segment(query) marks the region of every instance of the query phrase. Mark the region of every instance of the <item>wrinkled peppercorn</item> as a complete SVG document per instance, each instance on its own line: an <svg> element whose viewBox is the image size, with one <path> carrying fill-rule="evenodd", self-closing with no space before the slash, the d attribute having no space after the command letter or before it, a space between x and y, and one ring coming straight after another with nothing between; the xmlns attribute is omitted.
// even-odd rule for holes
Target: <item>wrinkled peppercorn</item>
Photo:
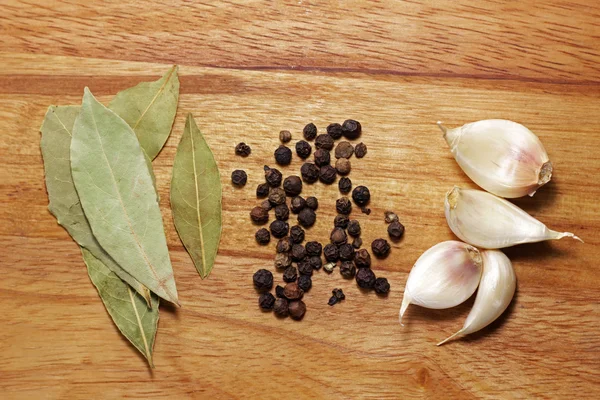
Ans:
<svg viewBox="0 0 600 400"><path fill-rule="evenodd" d="M372 289L375 283L376 277L373 271L369 268L359 268L356 274L356 281L359 287L366 289Z"/></svg>
<svg viewBox="0 0 600 400"><path fill-rule="evenodd" d="M272 188L269 194L268 199L272 205L276 206L279 205L284 204L286 201L286 195L284 190L280 188Z"/></svg>
<svg viewBox="0 0 600 400"><path fill-rule="evenodd" d="M389 224L393 222L398 221L398 217L394 212L390 211L385 211L384 214L384 218L385 222Z"/></svg>
<svg viewBox="0 0 600 400"><path fill-rule="evenodd" d="M299 261L305 258L306 256L306 251L304 246L300 244L294 244L292 247L291 256L292 254L292 260L295 261Z"/></svg>
<svg viewBox="0 0 600 400"><path fill-rule="evenodd" d="M323 267L324 270L328 273L332 273L336 265L336 262L327 262Z"/></svg>
<svg viewBox="0 0 600 400"><path fill-rule="evenodd" d="M317 135L317 127L312 123L308 123L303 129L303 135L305 139L309 141L314 140Z"/></svg>
<svg viewBox="0 0 600 400"><path fill-rule="evenodd" d="M259 300L259 307L264 310L272 310L274 306L275 302L275 297L270 293L264 293L260 295Z"/></svg>
<svg viewBox="0 0 600 400"><path fill-rule="evenodd" d="M330 164L330 152L324 149L317 149L314 154L314 161L317 166L322 167Z"/></svg>
<svg viewBox="0 0 600 400"><path fill-rule="evenodd" d="M283 238L283 237L288 235L289 227L288 223L284 221L276 220L270 224L270 230L272 235L276 238Z"/></svg>
<svg viewBox="0 0 600 400"><path fill-rule="evenodd" d="M270 241L270 235L269 231L265 228L260 228L255 234L255 238L258 244L263 245L267 245Z"/></svg>
<svg viewBox="0 0 600 400"><path fill-rule="evenodd" d="M366 205L369 202L370 198L370 193L368 188L364 186L359 186L355 187L352 193L352 197L356 204L360 206Z"/></svg>
<svg viewBox="0 0 600 400"><path fill-rule="evenodd" d="M291 211L296 214L300 212L306 205L306 203L305 199L300 196L296 196L292 198L291 203Z"/></svg>
<svg viewBox="0 0 600 400"><path fill-rule="evenodd" d="M274 210L275 216L277 220L285 221L288 220L289 216L289 209L287 205L288 204L281 204L276 206L275 206Z"/></svg>
<svg viewBox="0 0 600 400"><path fill-rule="evenodd" d="M287 130L281 130L279 134L279 138L282 143L286 143L290 141L292 137L291 138L291 133Z"/></svg>
<svg viewBox="0 0 600 400"><path fill-rule="evenodd" d="M281 298L285 298L284 291L284 290L283 286L279 285L277 285L275 289L276 297Z"/></svg>
<svg viewBox="0 0 600 400"><path fill-rule="evenodd" d="M306 207L307 207L313 210L317 210L318 208L318 200L316 197L312 196L311 196L306 199Z"/></svg>
<svg viewBox="0 0 600 400"><path fill-rule="evenodd" d="M270 211L272 208L273 207L270 201L267 199L268 200L264 200L260 205L260 207L266 210L266 211Z"/></svg>
<svg viewBox="0 0 600 400"><path fill-rule="evenodd" d="M264 167L265 175L265 179L268 184L272 187L277 187L281 185L282 178L282 174L278 169L272 168L269 167L265 165Z"/></svg>
<svg viewBox="0 0 600 400"><path fill-rule="evenodd" d="M362 143L357 144L355 148L355 156L358 158L363 158L367 153L367 147L364 143L360 142Z"/></svg>
<svg viewBox="0 0 600 400"><path fill-rule="evenodd" d="M291 227L290 232L290 238L291 242L295 244L299 244L303 242L305 237L305 231L300 226L296 225Z"/></svg>
<svg viewBox="0 0 600 400"><path fill-rule="evenodd" d="M310 257L309 258L309 262L312 268L316 270L320 269L322 266L322 261L320 256L312 256Z"/></svg>
<svg viewBox="0 0 600 400"><path fill-rule="evenodd" d="M240 156L245 157L249 156L251 153L251 148L246 143L242 142L235 146L235 154Z"/></svg>
<svg viewBox="0 0 600 400"><path fill-rule="evenodd" d="M334 140L333 139L330 135L326 134L321 134L316 137L315 144L316 148L320 149L324 149L329 151L333 149L334 144Z"/></svg>
<svg viewBox="0 0 600 400"><path fill-rule="evenodd" d="M292 153L291 149L284 145L280 145L274 152L274 156L276 163L283 166L288 165L291 163L292 157Z"/></svg>
<svg viewBox="0 0 600 400"><path fill-rule="evenodd" d="M336 171L341 175L346 175L350 173L351 169L351 164L349 160L345 158L341 158L336 161L335 166Z"/></svg>
<svg viewBox="0 0 600 400"><path fill-rule="evenodd" d="M299 299L302 298L303 294L303 290L300 288L296 282L291 282L287 284L286 284L284 288L284 294L288 299L293 300Z"/></svg>
<svg viewBox="0 0 600 400"><path fill-rule="evenodd" d="M305 208L300 211L300 212L297 219L299 224L306 228L310 227L315 224L316 218L316 214L314 210L309 208Z"/></svg>
<svg viewBox="0 0 600 400"><path fill-rule="evenodd" d="M355 255L355 250L352 246L351 244L345 243L347 244L340 245L338 251L339 249L339 256L340 260L345 261L350 261L354 259Z"/></svg>
<svg viewBox="0 0 600 400"><path fill-rule="evenodd" d="M287 195L291 197L296 196L300 194L302 190L302 180L297 176L293 175L285 178L283 185L284 190Z"/></svg>
<svg viewBox="0 0 600 400"><path fill-rule="evenodd" d="M353 278L356 272L356 268L353 262L351 261L345 261L341 263L340 269L340 273L343 277L348 279Z"/></svg>
<svg viewBox="0 0 600 400"><path fill-rule="evenodd" d="M330 239L332 243L333 244L339 246L339 245L347 243L347 235L344 229L339 228L335 227L332 231L330 235Z"/></svg>
<svg viewBox="0 0 600 400"><path fill-rule="evenodd" d="M291 251L292 244L290 238L286 237L279 240L276 246L276 251L279 253L287 253L287 252Z"/></svg>
<svg viewBox="0 0 600 400"><path fill-rule="evenodd" d="M297 271L295 267L291 266L286 268L283 274L283 280L286 282L294 282L297 278ZM285 296L285 291L284 294Z"/></svg>
<svg viewBox="0 0 600 400"><path fill-rule="evenodd" d="M389 235L392 240L398 240L403 236L405 229L403 225L398 221L391 222L388 226L387 230Z"/></svg>
<svg viewBox="0 0 600 400"><path fill-rule="evenodd" d="M305 292L309 291L312 286L312 280L310 276L308 275L301 275L298 279L298 284L299 288L303 290Z"/></svg>
<svg viewBox="0 0 600 400"><path fill-rule="evenodd" d="M311 145L307 142L303 140L297 142L295 146L296 152L299 157L303 159L305 159L309 157L312 151L312 149Z"/></svg>
<svg viewBox="0 0 600 400"><path fill-rule="evenodd" d="M362 245L363 242L361 238L359 237L355 237L352 243L352 245L355 249L359 249Z"/></svg>
<svg viewBox="0 0 600 400"><path fill-rule="evenodd" d="M313 268L308 258L305 258L297 263L298 272L302 275L307 275L311 276L313 273Z"/></svg>
<svg viewBox="0 0 600 400"><path fill-rule="evenodd" d="M247 175L245 171L241 170L234 170L231 175L231 180L233 185L240 187L244 186L247 182Z"/></svg>
<svg viewBox="0 0 600 400"><path fill-rule="evenodd" d="M287 253L277 253L275 257L274 264L275 268L278 269L285 269L290 266L291 266L292 261L290 257Z"/></svg>
<svg viewBox="0 0 600 400"><path fill-rule="evenodd" d="M360 268L369 268L371 265L371 258L369 252L365 249L359 249L355 254L354 261L357 267Z"/></svg>
<svg viewBox="0 0 600 400"><path fill-rule="evenodd" d="M337 289L337 288L332 291L332 297L328 300L328 305L332 306L341 301L345 299L345 295L342 290L343 289Z"/></svg>
<svg viewBox="0 0 600 400"><path fill-rule="evenodd" d="M350 213L352 209L352 204L350 200L346 197L341 197L343 198L339 198L336 202L336 209L338 213L346 215L350 214Z"/></svg>
<svg viewBox="0 0 600 400"><path fill-rule="evenodd" d="M256 206L258 207L254 207L250 213L250 217L252 221L256 224L263 224L267 222L268 222L269 216L268 211L262 208L263 207Z"/></svg>
<svg viewBox="0 0 600 400"><path fill-rule="evenodd" d="M371 247L373 253L376 257L381 258L386 258L389 253L391 248L388 242L384 239L377 239L372 242Z"/></svg>
<svg viewBox="0 0 600 400"><path fill-rule="evenodd" d="M262 183L257 186L256 193L257 198L264 198L268 196L269 192L269 185L266 183Z"/></svg>
<svg viewBox="0 0 600 400"><path fill-rule="evenodd" d="M319 177L320 181L326 184L331 184L335 181L337 176L337 172L336 169L329 165L324 165L326 166L321 167Z"/></svg>
<svg viewBox="0 0 600 400"><path fill-rule="evenodd" d="M354 147L350 142L344 141L340 141L337 145L335 149L335 157L339 159L341 158L345 158L347 159L351 157L354 152Z"/></svg>
<svg viewBox="0 0 600 400"><path fill-rule="evenodd" d="M268 291L271 289L273 282L273 276L271 272L265 269L260 269L254 273L253 278L253 282L256 289L262 292Z"/></svg>
<svg viewBox="0 0 600 400"><path fill-rule="evenodd" d="M343 177L339 180L338 185L339 191L344 194L346 194L350 192L352 188L352 183L349 177Z"/></svg>
<svg viewBox="0 0 600 400"><path fill-rule="evenodd" d="M361 228L360 224L358 220L351 220L348 225L347 231L350 236L357 237L361 234Z"/></svg>
<svg viewBox="0 0 600 400"><path fill-rule="evenodd" d="M374 288L376 293L379 294L386 294L389 292L390 288L390 284L389 284L387 279L382 277L375 279Z"/></svg>
<svg viewBox="0 0 600 400"><path fill-rule="evenodd" d="M350 119L347 120L342 123L342 133L344 137L350 140L357 139L360 135L362 130L360 122Z"/></svg>
<svg viewBox="0 0 600 400"><path fill-rule="evenodd" d="M341 124L337 123L333 123L327 126L327 132L332 138L336 140L341 138L342 136L342 128Z"/></svg>
<svg viewBox="0 0 600 400"><path fill-rule="evenodd" d="M288 309L290 317L295 320L301 320L304 316L306 312L306 306L304 302L300 300L296 301L291 301L289 304Z"/></svg>
<svg viewBox="0 0 600 400"><path fill-rule="evenodd" d="M289 314L288 309L289 305L287 300L284 298L279 298L275 300L273 311L279 317L287 317Z"/></svg>
<svg viewBox="0 0 600 400"><path fill-rule="evenodd" d="M329 262L334 262L338 260L339 258L339 251L337 246L333 244L328 244L323 247L323 252L325 259Z"/></svg>
<svg viewBox="0 0 600 400"><path fill-rule="evenodd" d="M345 229L347 228L349 221L349 219L347 215L339 214L334 218L334 227Z"/></svg>
<svg viewBox="0 0 600 400"><path fill-rule="evenodd" d="M317 181L319 177L320 169L318 166L312 163L304 163L301 168L300 170L302 178L306 183L313 183Z"/></svg>
<svg viewBox="0 0 600 400"><path fill-rule="evenodd" d="M305 248L308 256L320 256L322 252L322 244L316 241L311 241L306 243Z"/></svg>

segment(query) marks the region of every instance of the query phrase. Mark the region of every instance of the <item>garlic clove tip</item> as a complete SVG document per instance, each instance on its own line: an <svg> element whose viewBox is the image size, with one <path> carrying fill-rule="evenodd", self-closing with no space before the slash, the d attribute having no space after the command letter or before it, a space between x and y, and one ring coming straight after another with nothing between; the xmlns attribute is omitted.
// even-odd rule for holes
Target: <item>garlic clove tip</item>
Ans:
<svg viewBox="0 0 600 400"><path fill-rule="evenodd" d="M408 307L411 303L412 300L410 296L406 293L406 289L405 288L405 293L403 299L399 314L399 322L401 326L404 326L403 322L402 324L402 319L405 312Z"/></svg>
<svg viewBox="0 0 600 400"><path fill-rule="evenodd" d="M437 342L437 346L440 346L453 339L453 338L457 337L463 333L464 329L462 329L460 330L442 341L438 343Z"/></svg>
<svg viewBox="0 0 600 400"><path fill-rule="evenodd" d="M437 121L436 123L440 129L444 134L444 136L447 132L447 128L443 125L441 121Z"/></svg>

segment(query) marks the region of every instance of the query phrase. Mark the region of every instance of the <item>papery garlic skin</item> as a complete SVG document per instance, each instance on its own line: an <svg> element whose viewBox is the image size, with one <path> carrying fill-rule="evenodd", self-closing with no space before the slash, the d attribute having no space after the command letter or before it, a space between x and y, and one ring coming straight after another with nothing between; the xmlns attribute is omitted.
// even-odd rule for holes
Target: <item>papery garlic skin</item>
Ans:
<svg viewBox="0 0 600 400"><path fill-rule="evenodd" d="M465 301L475 292L480 279L482 267L482 258L478 249L461 241L446 241L433 246L422 254L413 266L406 283L403 301L399 315L400 322L409 304L415 304L426 308L437 309L451 308Z"/></svg>
<svg viewBox="0 0 600 400"><path fill-rule="evenodd" d="M471 310L463 326L463 328L438 344L438 346L458 336L470 334L482 329L497 319L506 309L510 303L514 295L516 287L516 277L510 260L505 254L498 250L482 250L481 254L483 261L483 269L481 278L475 301Z"/></svg>
<svg viewBox="0 0 600 400"><path fill-rule="evenodd" d="M473 122L454 129L447 129L438 122L453 155L462 170L478 185L484 189L498 196L508 198L515 198L527 195L533 196L538 188L550 181L552 174L552 164L549 160L546 150L537 136L526 127L513 121L496 119Z"/></svg>
<svg viewBox="0 0 600 400"><path fill-rule="evenodd" d="M445 214L448 225L456 236L468 243L483 249L495 249L509 247L517 244L538 242L548 240L560 239L564 237L571 237L577 240L583 241L571 232L558 232L547 228L543 223L532 217L523 210L506 200L484 191L471 189L462 189L456 186L447 193L445 199Z"/></svg>

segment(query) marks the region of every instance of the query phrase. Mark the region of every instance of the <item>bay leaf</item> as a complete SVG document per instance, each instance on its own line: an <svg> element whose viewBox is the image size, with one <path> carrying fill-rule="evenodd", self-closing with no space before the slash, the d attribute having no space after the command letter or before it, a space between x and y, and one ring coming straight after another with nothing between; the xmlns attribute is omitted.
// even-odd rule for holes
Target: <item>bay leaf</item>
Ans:
<svg viewBox="0 0 600 400"><path fill-rule="evenodd" d="M94 235L104 250L126 271L160 297L178 305L177 292L155 189L142 149L130 126L115 113L98 102L86 86L80 113L74 123L71 144L71 167L73 180L85 214Z"/></svg>
<svg viewBox="0 0 600 400"><path fill-rule="evenodd" d="M176 114L179 92L178 68L175 64L163 77L153 82L143 82L133 87L119 92L108 106L130 125L138 138L141 145L152 161L157 156L164 145L170 134Z"/></svg>
<svg viewBox="0 0 600 400"><path fill-rule="evenodd" d="M192 114L188 114L184 131L176 153L174 161L170 195L171 205L174 221L177 231L186 249L190 255L201 277L206 278L210 273L213 267L219 245L222 227L221 185L219 171L212 152L201 133L194 120Z"/></svg>
<svg viewBox="0 0 600 400"><path fill-rule="evenodd" d="M91 281L95 286L109 314L121 333L144 355L151 367L154 367L152 356L159 315L159 299L153 293L151 299L152 304L151 308L146 307L145 300L90 252L82 247L82 253Z"/></svg>
<svg viewBox="0 0 600 400"><path fill-rule="evenodd" d="M40 129L42 134L41 147L44 163L46 184L49 200L49 210L56 218L59 224L65 228L77 244L87 249L107 267L128 284L147 301L148 306L150 306L150 293L148 289L122 268L104 251L94 236L82 208L71 176L70 149L73 124L80 111L80 106L50 106Z"/></svg>

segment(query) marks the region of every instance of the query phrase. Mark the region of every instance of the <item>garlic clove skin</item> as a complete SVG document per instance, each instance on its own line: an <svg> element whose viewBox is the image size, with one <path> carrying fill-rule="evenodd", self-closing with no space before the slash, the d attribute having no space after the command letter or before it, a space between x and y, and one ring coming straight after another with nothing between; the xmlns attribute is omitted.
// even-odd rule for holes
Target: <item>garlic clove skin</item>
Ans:
<svg viewBox="0 0 600 400"><path fill-rule="evenodd" d="M447 129L438 121L438 125L444 134L444 138L448 144L455 159L464 172L480 187L498 196L508 198L515 198L527 195L533 196L537 189L550 181L552 174L552 164L543 145L537 136L526 127L513 121L496 119L473 122L454 129Z"/></svg>
<svg viewBox="0 0 600 400"><path fill-rule="evenodd" d="M475 291L480 279L482 268L482 258L478 249L461 241L446 241L433 246L422 254L413 266L406 283L403 300L399 314L399 318L401 325L403 315L410 304L418 305L426 308L437 309L451 308L466 301Z"/></svg>
<svg viewBox="0 0 600 400"><path fill-rule="evenodd" d="M481 254L483 261L483 270L475 301L462 329L457 332L446 339L437 344L439 346L456 337L465 335L479 331L497 319L506 309L510 303L514 295L516 287L516 277L510 260L505 254L498 250L482 250Z"/></svg>
<svg viewBox="0 0 600 400"><path fill-rule="evenodd" d="M468 243L483 249L495 249L508 247L519 244L560 239L564 237L570 237L583 242L580 238L569 232L558 232L547 228L543 223L532 217L523 210L506 200L483 191L471 189L463 189L456 186L447 193L445 199L445 214L448 225L456 236Z"/></svg>

